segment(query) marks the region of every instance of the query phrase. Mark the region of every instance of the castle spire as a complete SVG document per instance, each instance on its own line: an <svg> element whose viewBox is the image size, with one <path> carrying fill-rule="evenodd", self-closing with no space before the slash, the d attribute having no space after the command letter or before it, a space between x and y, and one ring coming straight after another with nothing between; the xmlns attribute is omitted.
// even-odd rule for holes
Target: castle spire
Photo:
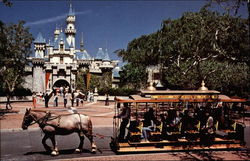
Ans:
<svg viewBox="0 0 250 161"><path fill-rule="evenodd" d="M80 51L83 52L84 50L83 35L83 32L82 32L80 46Z"/></svg>
<svg viewBox="0 0 250 161"><path fill-rule="evenodd" d="M72 8L72 3L70 1L70 7L68 15L74 16L74 12Z"/></svg>

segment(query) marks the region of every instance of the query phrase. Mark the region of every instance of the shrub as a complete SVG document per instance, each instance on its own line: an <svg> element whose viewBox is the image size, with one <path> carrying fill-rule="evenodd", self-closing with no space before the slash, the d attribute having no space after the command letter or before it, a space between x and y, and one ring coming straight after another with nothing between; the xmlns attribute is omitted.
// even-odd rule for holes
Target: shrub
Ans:
<svg viewBox="0 0 250 161"><path fill-rule="evenodd" d="M127 96L138 93L139 92L135 89L127 88L108 88L110 89L105 88L101 88L98 90L98 94L101 95L109 94L111 96Z"/></svg>

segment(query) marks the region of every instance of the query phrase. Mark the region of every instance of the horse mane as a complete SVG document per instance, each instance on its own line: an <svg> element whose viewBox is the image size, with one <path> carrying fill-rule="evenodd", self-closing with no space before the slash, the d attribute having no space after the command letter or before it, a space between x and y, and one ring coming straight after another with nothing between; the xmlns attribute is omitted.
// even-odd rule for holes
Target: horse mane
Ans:
<svg viewBox="0 0 250 161"><path fill-rule="evenodd" d="M45 112L43 113L49 112L49 111L37 109L31 109L31 111L36 112Z"/></svg>
<svg viewBox="0 0 250 161"><path fill-rule="evenodd" d="M47 110L33 109L31 109L31 111L36 112L50 113L54 114L55 113Z"/></svg>

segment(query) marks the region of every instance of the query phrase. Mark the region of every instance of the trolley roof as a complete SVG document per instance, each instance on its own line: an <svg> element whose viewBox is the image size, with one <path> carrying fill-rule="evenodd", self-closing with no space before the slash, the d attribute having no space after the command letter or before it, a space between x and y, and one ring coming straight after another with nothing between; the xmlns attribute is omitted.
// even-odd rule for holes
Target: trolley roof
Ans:
<svg viewBox="0 0 250 161"><path fill-rule="evenodd" d="M208 90L204 91L200 90L158 90L152 91L148 90L146 91L141 91L141 95L132 95L131 94L130 99L126 99L116 98L115 100L119 103L126 103L124 102L131 103L147 103L168 102L177 102L175 103L182 102L192 102L196 103L203 102L221 102L242 103L247 101L245 99L235 98L231 98L225 95L220 94L220 92L213 90Z"/></svg>

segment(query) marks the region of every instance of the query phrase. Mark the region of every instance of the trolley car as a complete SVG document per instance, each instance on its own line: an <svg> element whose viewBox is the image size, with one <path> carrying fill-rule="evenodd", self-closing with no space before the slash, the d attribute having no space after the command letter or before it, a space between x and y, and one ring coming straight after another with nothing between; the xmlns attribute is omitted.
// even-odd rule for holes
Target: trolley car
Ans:
<svg viewBox="0 0 250 161"><path fill-rule="evenodd" d="M112 150L119 153L127 152L166 151L201 150L236 149L241 148L245 145L244 136L244 130L245 126L244 121L239 121L235 116L236 112L239 116L241 114L241 110L236 111L233 109L242 109L243 105L246 100L242 99L233 99L221 94L217 91L209 90L195 90L189 91L173 90L160 91L142 91L140 95L133 95L126 99L115 98L116 103L114 108L116 117L120 113L124 103L128 104L131 111L130 122L126 128L125 140L119 140L121 118L114 118L113 123L113 136L110 145ZM143 116L151 107L154 111L155 119L154 127L149 131L147 131L148 139L145 141L142 134L143 132ZM202 141L202 127L206 125L205 114L208 111L213 118L213 131L208 145ZM180 121L174 128L170 128L171 126L170 120L178 116ZM205 140L208 139L205 135Z"/></svg>

